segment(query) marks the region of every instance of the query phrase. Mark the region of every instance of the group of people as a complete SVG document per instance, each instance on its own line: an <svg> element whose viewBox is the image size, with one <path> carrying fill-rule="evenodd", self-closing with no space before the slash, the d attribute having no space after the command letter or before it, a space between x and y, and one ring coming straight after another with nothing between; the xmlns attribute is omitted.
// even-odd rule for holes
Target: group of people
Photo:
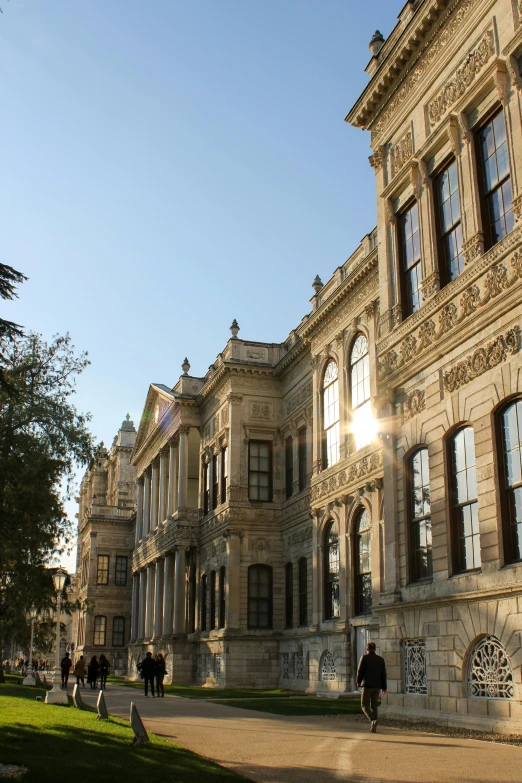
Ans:
<svg viewBox="0 0 522 783"><path fill-rule="evenodd" d="M164 678L167 673L165 660L163 655L159 652L154 659L152 653L148 651L145 658L138 664L137 668L140 675L144 681L144 691L145 697L148 697L149 685L151 692L151 696L155 697L154 686L156 683L156 693L157 697L164 697Z"/></svg>
<svg viewBox="0 0 522 783"><path fill-rule="evenodd" d="M87 666L83 655L82 654L74 666L67 652L61 663L61 672L62 686L67 687L70 671L72 667L73 669L73 674L76 678L76 685L85 687L85 675L87 672L87 684L90 684L91 690L95 689L99 686L101 690L105 689L107 684L107 679L110 669L110 663L104 654L100 654L99 660L93 655Z"/></svg>
<svg viewBox="0 0 522 783"><path fill-rule="evenodd" d="M9 671L13 670L24 675L26 674L30 663L29 659L25 659L21 657L13 661L10 659L3 661L3 666L4 670ZM33 658L31 664L32 662L33 672L40 671L44 672L52 670L52 665L48 659L39 659Z"/></svg>

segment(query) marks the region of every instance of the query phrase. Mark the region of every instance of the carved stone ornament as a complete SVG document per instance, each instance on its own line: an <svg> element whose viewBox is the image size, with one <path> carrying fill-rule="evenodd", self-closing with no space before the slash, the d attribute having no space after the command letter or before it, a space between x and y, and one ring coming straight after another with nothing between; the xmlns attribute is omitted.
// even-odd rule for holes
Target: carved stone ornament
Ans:
<svg viewBox="0 0 522 783"><path fill-rule="evenodd" d="M376 174L383 166L386 158L386 151L384 146L379 146L373 154L369 157L369 161Z"/></svg>
<svg viewBox="0 0 522 783"><path fill-rule="evenodd" d="M457 327L464 321L505 291L509 289L522 278L522 250L517 250L511 257L510 265L512 270L510 275L508 267L501 263L492 265L478 284L473 284L463 291L458 302L450 302L442 307L439 313L437 324L431 319L421 324L417 333L406 335L399 345L383 354L378 361L378 369L379 381L383 381L417 357L420 353Z"/></svg>
<svg viewBox="0 0 522 783"><path fill-rule="evenodd" d="M253 402L251 412L252 419L266 421L271 419L271 412L269 404L261 403L257 403Z"/></svg>
<svg viewBox="0 0 522 783"><path fill-rule="evenodd" d="M288 537L287 542L289 546L297 543L301 543L313 538L313 525L307 525L307 526L291 533Z"/></svg>
<svg viewBox="0 0 522 783"><path fill-rule="evenodd" d="M506 360L508 354L516 354L519 349L519 327L514 327L504 334L500 335L494 340L487 344L485 348L480 348L475 351L463 361L459 363L443 374L443 382L445 390L451 393Z"/></svg>
<svg viewBox="0 0 522 783"><path fill-rule="evenodd" d="M413 137L412 132L410 129L392 148L393 172L393 177L400 171L413 155Z"/></svg>
<svg viewBox="0 0 522 783"><path fill-rule="evenodd" d="M516 223L522 219L522 194L513 199L512 204L512 208Z"/></svg>
<svg viewBox="0 0 522 783"><path fill-rule="evenodd" d="M462 249L466 265L471 263L484 254L484 247L483 236L481 232L479 232L463 243Z"/></svg>
<svg viewBox="0 0 522 783"><path fill-rule="evenodd" d="M405 421L409 420L417 415L425 409L425 391L417 389L410 393L403 406L404 418Z"/></svg>
<svg viewBox="0 0 522 783"><path fill-rule="evenodd" d="M312 398L313 390L313 382L309 381L296 392L286 403L287 415L289 415L299 408Z"/></svg>
<svg viewBox="0 0 522 783"><path fill-rule="evenodd" d="M367 457L363 458L357 462L333 475L326 477L312 488L312 502L338 491L347 485L356 483L361 479L381 468L383 464L383 453L381 449Z"/></svg>
<svg viewBox="0 0 522 783"><path fill-rule="evenodd" d="M477 45L469 52L464 60L454 73L446 82L435 98L428 105L428 116L431 127L436 125L445 115L454 103L462 97L477 75L484 67L495 51L493 31L488 30Z"/></svg>
<svg viewBox="0 0 522 783"><path fill-rule="evenodd" d="M365 312L366 320L369 321L374 318L374 303L372 302L365 306Z"/></svg>
<svg viewBox="0 0 522 783"><path fill-rule="evenodd" d="M439 275L435 272L431 273L421 284L423 300L427 300L433 296L438 292L439 288Z"/></svg>

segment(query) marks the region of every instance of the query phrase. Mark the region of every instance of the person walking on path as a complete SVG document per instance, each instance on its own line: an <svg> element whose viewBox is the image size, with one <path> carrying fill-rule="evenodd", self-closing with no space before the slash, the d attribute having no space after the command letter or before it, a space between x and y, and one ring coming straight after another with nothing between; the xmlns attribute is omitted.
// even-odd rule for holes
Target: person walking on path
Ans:
<svg viewBox="0 0 522 783"><path fill-rule="evenodd" d="M156 682L156 691L158 697L164 697L164 687L163 683L164 677L167 672L166 669L166 665L164 657L161 653L158 653L156 657L156 670L155 674Z"/></svg>
<svg viewBox="0 0 522 783"><path fill-rule="evenodd" d="M370 722L370 732L375 733L377 729L378 719L377 707L380 693L386 694L387 686L385 659L376 654L376 646L374 642L368 642L366 649L367 653L361 657L359 664L357 675L357 686L362 687L361 702L362 710Z"/></svg>
<svg viewBox="0 0 522 783"><path fill-rule="evenodd" d="M64 657L61 661L61 681L62 687L67 687L70 670L73 664L70 658L69 653L66 653Z"/></svg>
<svg viewBox="0 0 522 783"><path fill-rule="evenodd" d="M108 673L109 675L110 664L108 660L104 654L102 654L99 661L100 677L100 689L102 690L106 688Z"/></svg>
<svg viewBox="0 0 522 783"><path fill-rule="evenodd" d="M87 673L88 671L87 681L90 685L92 690L96 688L99 674L99 665L96 656L92 656L92 657L89 663Z"/></svg>
<svg viewBox="0 0 522 783"><path fill-rule="evenodd" d="M76 663L73 672L74 676L76 676L77 684L79 687L80 681L85 689L85 660L83 654Z"/></svg>
<svg viewBox="0 0 522 783"><path fill-rule="evenodd" d="M148 687L150 684L151 692L151 696L154 697L154 682L156 670L156 663L152 656L152 652L148 651L145 658L143 660L138 666L138 670L141 674L144 680L144 691L145 697L148 697Z"/></svg>

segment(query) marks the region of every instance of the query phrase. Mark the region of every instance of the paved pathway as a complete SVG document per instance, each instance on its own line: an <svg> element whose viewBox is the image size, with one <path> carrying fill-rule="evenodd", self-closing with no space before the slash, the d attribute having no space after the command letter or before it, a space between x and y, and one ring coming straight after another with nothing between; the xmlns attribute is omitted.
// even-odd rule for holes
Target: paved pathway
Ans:
<svg viewBox="0 0 522 783"><path fill-rule="evenodd" d="M522 776L522 748L471 740L465 740L383 727L373 736L365 724L322 717L286 717L228 707L224 703L212 704L199 700L167 696L162 699L145 699L141 691L119 686L109 686L105 693L107 707L111 713L128 718L131 700L136 703L147 729L240 773L258 783L322 783L342 781L355 783L520 783ZM87 703L94 704L97 694L86 689L81 693Z"/></svg>

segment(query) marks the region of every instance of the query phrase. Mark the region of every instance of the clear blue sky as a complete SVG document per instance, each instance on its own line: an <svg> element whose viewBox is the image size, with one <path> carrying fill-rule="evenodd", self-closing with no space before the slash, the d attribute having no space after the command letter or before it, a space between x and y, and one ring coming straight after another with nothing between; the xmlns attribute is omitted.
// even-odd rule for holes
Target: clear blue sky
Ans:
<svg viewBox="0 0 522 783"><path fill-rule="evenodd" d="M356 3L351 0L191 0L3 0L0 20L1 122L0 258L31 278L21 287L19 301L2 305L2 315L46 336L69 331L77 348L88 350L92 364L80 380L75 402L80 410L93 413L92 431L109 445L127 411L138 424L149 382L176 383L185 354L195 375L203 375L228 340L231 320L237 318L244 339L282 342L308 310L315 274L326 280L375 224L374 174L368 163L369 135L344 123L345 115L367 82L368 42L377 27L387 37L403 4L390 0Z"/></svg>

